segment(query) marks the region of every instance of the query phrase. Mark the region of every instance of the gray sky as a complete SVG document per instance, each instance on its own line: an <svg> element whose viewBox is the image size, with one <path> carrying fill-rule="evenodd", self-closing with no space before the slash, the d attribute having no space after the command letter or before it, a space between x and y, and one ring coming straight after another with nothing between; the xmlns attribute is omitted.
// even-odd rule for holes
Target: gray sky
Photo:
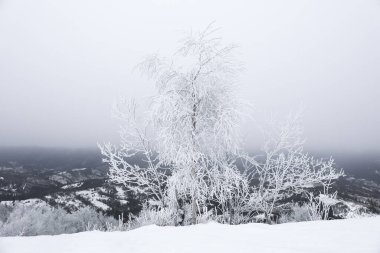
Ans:
<svg viewBox="0 0 380 253"><path fill-rule="evenodd" d="M157 52L165 56L172 52L185 31L202 29L214 20L221 29L220 33L226 41L238 44L239 59L245 64L245 71L241 73L239 80L241 86L239 93L254 104L259 112L253 116L258 119L270 111L282 115L303 105L306 137L310 148L329 150L343 149L351 151L380 150L380 0L317 0L313 1L273 0L260 1L156 0L125 1L77 0L53 1L43 0L0 0L0 146L36 145L43 146L93 146L98 141L117 140L117 122L111 119L110 111L113 101L122 95L139 99L152 93L152 84L132 69L148 54ZM251 122L247 122L242 129L247 146L255 146L259 141L258 132Z"/></svg>

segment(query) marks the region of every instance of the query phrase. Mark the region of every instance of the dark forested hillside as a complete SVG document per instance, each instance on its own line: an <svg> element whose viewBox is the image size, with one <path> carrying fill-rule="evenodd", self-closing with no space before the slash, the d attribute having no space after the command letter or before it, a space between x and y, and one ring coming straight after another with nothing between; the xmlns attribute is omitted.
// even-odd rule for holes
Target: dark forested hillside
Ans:
<svg viewBox="0 0 380 253"><path fill-rule="evenodd" d="M53 148L0 148L0 201L24 200L31 198L42 198L53 204L66 203L68 199L74 199L74 204L65 208L75 208L81 205L91 205L99 210L110 212L114 210L135 209L137 203L131 196L127 196L121 186L110 185L107 181L108 167L102 163L101 155L97 149L75 149ZM379 156L372 154L363 155L359 154L344 154L332 154L335 159L337 168L343 168L347 176L338 180L335 186L341 198L361 204L376 212L380 212L380 167ZM327 155L319 153L315 156L328 157Z"/></svg>

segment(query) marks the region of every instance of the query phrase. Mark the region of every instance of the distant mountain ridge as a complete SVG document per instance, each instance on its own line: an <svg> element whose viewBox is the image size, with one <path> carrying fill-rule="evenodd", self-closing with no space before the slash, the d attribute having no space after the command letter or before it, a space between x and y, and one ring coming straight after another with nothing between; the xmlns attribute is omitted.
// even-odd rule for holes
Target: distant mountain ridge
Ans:
<svg viewBox="0 0 380 253"><path fill-rule="evenodd" d="M40 199L49 204L62 206L69 211L87 205L94 207L98 210L116 216L121 213L137 212L140 208L136 196L129 195L122 186L113 185L107 181L108 168L102 161L100 153L97 149L25 148L0 148L0 201L6 201L23 200L35 198ZM355 156L351 154L340 154L335 156L337 168L344 168L347 177L339 179L335 186L338 191L338 196L343 199L363 206L376 213L380 213L380 163L376 155ZM143 161L132 161L139 164ZM316 154L316 157L325 156Z"/></svg>

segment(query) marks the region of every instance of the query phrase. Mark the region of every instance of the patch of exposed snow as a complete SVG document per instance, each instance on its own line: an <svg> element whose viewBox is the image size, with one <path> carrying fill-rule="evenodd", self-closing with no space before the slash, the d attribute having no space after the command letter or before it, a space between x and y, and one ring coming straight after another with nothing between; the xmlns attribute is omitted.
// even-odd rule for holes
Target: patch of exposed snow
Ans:
<svg viewBox="0 0 380 253"><path fill-rule="evenodd" d="M48 204L44 201L40 199L26 199L28 200L24 200L8 201L1 201L0 203L7 206L12 206L16 204L21 204L27 206L44 206L48 206Z"/></svg>
<svg viewBox="0 0 380 253"><path fill-rule="evenodd" d="M88 169L86 168L74 168L76 169L72 169L72 171L82 171Z"/></svg>
<svg viewBox="0 0 380 253"><path fill-rule="evenodd" d="M84 206L82 202L76 199L71 195L56 195L54 199L55 202L60 205L70 209L71 210L76 210Z"/></svg>
<svg viewBox="0 0 380 253"><path fill-rule="evenodd" d="M83 182L78 182L80 183L75 183L67 185L62 186L61 188L64 189L70 189L77 188L83 185Z"/></svg>
<svg viewBox="0 0 380 253"><path fill-rule="evenodd" d="M76 192L76 195L80 196L88 200L89 201L96 207L103 210L108 210L110 207L103 202L109 199L108 198L104 196L101 195L93 189L89 190L85 190Z"/></svg>

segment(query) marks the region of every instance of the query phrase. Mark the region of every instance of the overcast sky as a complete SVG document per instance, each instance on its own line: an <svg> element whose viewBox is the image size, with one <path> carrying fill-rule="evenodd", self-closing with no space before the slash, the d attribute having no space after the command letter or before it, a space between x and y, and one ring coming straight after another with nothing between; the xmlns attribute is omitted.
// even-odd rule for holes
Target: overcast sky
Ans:
<svg viewBox="0 0 380 253"><path fill-rule="evenodd" d="M313 1L273 0L258 1L158 0L125 1L77 0L52 1L44 0L0 0L0 146L23 146L27 145L83 147L95 145L97 141L117 140L118 123L110 118L111 104L120 96L134 97L138 100L153 94L153 85L132 69L148 54L157 52L163 55L171 54L185 31L202 29L214 20L220 29L219 33L227 43L231 42L239 45L238 58L244 63L245 69L238 80L240 87L238 92L244 98L252 102L257 110L254 117L259 119L269 111L282 115L303 105L305 133L308 147L314 149L360 151L375 150L380 152L380 0L317 0ZM242 131L246 145L255 146L259 143L258 132L251 122L246 122Z"/></svg>

